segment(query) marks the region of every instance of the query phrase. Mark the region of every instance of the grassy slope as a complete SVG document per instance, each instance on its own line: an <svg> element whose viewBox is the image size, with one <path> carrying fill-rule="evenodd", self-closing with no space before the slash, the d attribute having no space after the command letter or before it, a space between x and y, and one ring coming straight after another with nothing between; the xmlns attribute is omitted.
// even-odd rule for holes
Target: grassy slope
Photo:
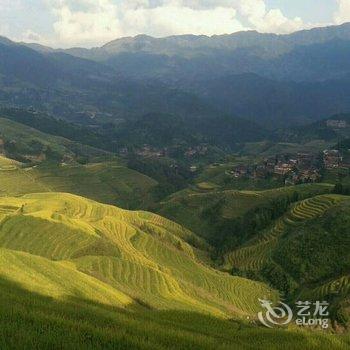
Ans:
<svg viewBox="0 0 350 350"><path fill-rule="evenodd" d="M5 350L10 349L44 349L49 348L72 349L136 349L159 350L170 349L183 350L192 349L197 350L262 349L277 350L282 348L287 350L302 349L308 350L323 349L346 350L350 344L350 338L346 336L340 336L336 337L325 334L270 330L248 326L238 322L233 322L189 312L177 311L141 311L134 307L113 307L87 301L80 297L63 300L53 299L34 292L30 292L18 284L2 278L0 282L1 295L0 302L0 348Z"/></svg>
<svg viewBox="0 0 350 350"><path fill-rule="evenodd" d="M41 157L44 153L47 158L56 157L54 161L30 168L25 168L17 162L0 155L0 195L8 196L47 191L63 191L77 194L110 204L115 204L127 208L147 207L152 200L150 191L158 183L150 178L126 167L112 154L59 137L46 134L37 130L0 117L0 138L10 146L6 146L6 151L19 158L34 157ZM59 159L67 158L76 159L82 157L90 160L90 164L86 165L75 164L57 165Z"/></svg>
<svg viewBox="0 0 350 350"><path fill-rule="evenodd" d="M33 143L39 143L46 147L50 147L50 149L58 155L67 155L71 156L78 155L84 155L92 157L97 157L106 156L108 153L89 146L86 146L61 137L45 134L35 129L4 118L0 118L0 125L1 137L3 140L8 142L15 141L17 151L24 155L33 153Z"/></svg>
<svg viewBox="0 0 350 350"><path fill-rule="evenodd" d="M250 242L248 242L241 248L225 256L225 268L231 268L235 267L244 270L248 270L252 271L261 269L263 265L267 263L271 255L273 250L277 245L279 240L290 226L295 228L300 224L307 220L322 216L326 210L344 200L349 198L346 196L328 194L330 195L322 195L309 198L292 205L289 211L281 218L275 221L271 227Z"/></svg>
<svg viewBox="0 0 350 350"><path fill-rule="evenodd" d="M329 192L334 186L323 184L308 184L262 191L248 191L226 190L201 191L197 189L184 190L171 196L165 201L161 203L158 209L159 214L182 224L198 234L202 235L207 238L216 233L211 232L211 224L203 214L209 208L219 202L223 203L221 214L223 219L230 219L242 216L249 210L256 208L273 199L285 196L291 195L296 191L301 197L306 198L315 195Z"/></svg>
<svg viewBox="0 0 350 350"><path fill-rule="evenodd" d="M350 240L349 235L350 219L349 196L329 194L316 196L293 204L283 217L277 220L266 230L240 248L227 254L224 258L224 269L231 270L244 275L262 276L280 289L284 290L289 299L298 300L329 300L331 305L332 317L347 325L350 320L349 306L350 296Z"/></svg>
<svg viewBox="0 0 350 350"><path fill-rule="evenodd" d="M257 298L265 297L274 299L278 296L264 284L222 273L207 266L200 260L201 252L186 242L193 242L199 247L206 245L189 231L173 222L151 213L126 211L69 194L57 193L44 193L0 199L0 339L1 349L58 347L64 349L79 348L110 349L280 349L282 345L286 349L346 349L349 345L350 337L296 331L268 330L248 324L244 319L248 314L253 322L258 309Z"/></svg>
<svg viewBox="0 0 350 350"><path fill-rule="evenodd" d="M53 261L37 256L26 253L0 248L0 273L3 279L19 282L22 287L31 292L37 292L44 296L49 296L59 300L66 300L72 298L78 298L108 305L122 307L133 304L133 300L129 297L122 293L117 291L108 285L74 269L73 265Z"/></svg>
<svg viewBox="0 0 350 350"><path fill-rule="evenodd" d="M205 265L199 258L203 253L199 254L196 250L185 241L195 242L199 246L204 244L190 232L178 225L156 215L144 212L132 212L101 204L72 195L53 193L27 195L17 198L0 198L0 213L2 218L0 230L0 246L7 249L21 251L55 261L65 262L70 269L83 272L115 288L118 293L126 294L136 302L158 309L175 309L196 311L224 317L231 315L238 317L254 314L258 308L258 297L266 297L274 299L278 296L263 284L219 272ZM16 282L21 281L21 276L10 272L5 275Z"/></svg>
<svg viewBox="0 0 350 350"><path fill-rule="evenodd" d="M20 163L1 157L0 160L0 195L7 196L21 195L29 193L55 191L75 193L108 204L116 204L125 208L145 207L152 199L150 193L151 189L156 185L156 181L148 177L126 167L116 161L96 163L85 165L74 164L68 165L43 164L38 166L27 168L23 168Z"/></svg>

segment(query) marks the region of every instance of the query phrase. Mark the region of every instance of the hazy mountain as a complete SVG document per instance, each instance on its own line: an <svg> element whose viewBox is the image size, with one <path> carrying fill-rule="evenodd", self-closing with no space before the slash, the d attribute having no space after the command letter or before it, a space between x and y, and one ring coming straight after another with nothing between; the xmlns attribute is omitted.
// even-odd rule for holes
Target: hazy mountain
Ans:
<svg viewBox="0 0 350 350"><path fill-rule="evenodd" d="M350 101L348 97L350 90L350 79L344 78L341 80L330 80L318 82L304 82L278 81L262 77L255 74L243 74L239 75L229 75L216 79L199 81L191 86L197 94L213 106L220 106L223 111L245 118L262 122L267 126L274 127L287 124L303 123L308 121L321 119L331 115L347 111L350 111Z"/></svg>
<svg viewBox="0 0 350 350"><path fill-rule="evenodd" d="M101 47L89 49L79 48L73 48L63 51L66 51L73 55L81 56L98 59L103 59L122 52L145 52L155 54L160 54L173 55L187 57L192 57L198 54L209 53L213 50L223 50L232 51L241 48L251 48L256 47L261 49L265 57L273 57L290 51L297 46L303 45L305 46L320 43L324 43L335 39L350 40L350 22L339 26L333 26L301 31L286 35L268 34L259 33L255 31L247 31L230 34L209 36L201 35L182 35L157 38L145 35L140 35L133 37L128 37L117 39L106 44ZM43 46L39 46L35 44L27 44L42 51L54 50Z"/></svg>
<svg viewBox="0 0 350 350"><path fill-rule="evenodd" d="M328 115L349 112L350 74L350 23L345 25L314 29L286 35L262 34L252 31L211 37L190 35L155 38L143 35L115 40L99 48L88 49L74 48L66 50L56 50L35 44L17 44L5 39L0 39L0 103L43 108L56 115L71 120L87 123L106 122L133 118L135 120L150 113L177 115L187 121L205 116L210 118L225 115L247 118L263 124L269 122L274 127L288 123L292 124L321 119Z"/></svg>
<svg viewBox="0 0 350 350"><path fill-rule="evenodd" d="M146 35L117 39L101 47L92 49L74 48L66 50L56 50L32 44L31 47L42 52L53 52L62 51L71 55L106 63L125 75L135 77L160 77L171 80L197 78L204 75L209 76L221 76L227 74L255 73L270 78L294 80L298 81L309 80L322 80L330 78L336 78L349 71L348 57L350 36L350 23L339 26L335 26L302 31L287 35L264 34L253 31L241 32L228 35L204 36L186 35L155 38Z"/></svg>
<svg viewBox="0 0 350 350"><path fill-rule="evenodd" d="M11 44L10 42L4 44L2 40L0 43L0 73L3 77L13 81L16 80L28 83L35 85L55 82L61 74L60 70L56 68L52 62L45 56L40 54L35 51L20 45Z"/></svg>
<svg viewBox="0 0 350 350"><path fill-rule="evenodd" d="M93 121L88 118L88 124L102 118L104 122L116 119L133 117L152 112L179 113L186 115L204 115L214 113L214 109L209 107L195 95L167 86L163 83L148 81L134 81L120 76L110 67L104 64L72 56L62 52L51 52L41 53L25 46L9 42L9 44L0 44L0 102L5 105L32 106L39 109L46 109L57 116L76 121L75 114L88 114L97 118Z"/></svg>

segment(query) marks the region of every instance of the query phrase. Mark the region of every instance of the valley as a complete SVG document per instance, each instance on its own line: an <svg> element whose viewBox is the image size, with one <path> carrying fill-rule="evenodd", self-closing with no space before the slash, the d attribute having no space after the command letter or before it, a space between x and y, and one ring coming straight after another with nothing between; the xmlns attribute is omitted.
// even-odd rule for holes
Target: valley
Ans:
<svg viewBox="0 0 350 350"><path fill-rule="evenodd" d="M59 49L0 38L0 349L138 349L142 350L201 349L288 349L348 349L350 345L350 69L349 61L350 23L339 25L279 35L247 31L224 35L206 36L185 35L156 38L144 35L116 40L99 47ZM297 325L298 303L305 301L311 305L327 304L329 327ZM290 314L270 316L282 305L290 305Z"/></svg>
<svg viewBox="0 0 350 350"><path fill-rule="evenodd" d="M187 187L158 201L153 192L158 185L157 180L129 168L125 158L60 137L50 135L3 118L3 135L12 143L21 135L23 146L15 141L17 161L2 155L0 162L0 213L1 287L5 296L11 285L16 291L10 300L36 300L34 304L28 304L34 324L26 326L21 343L26 344L26 337L35 335L43 317L49 317L53 322L49 337L56 337L68 325L67 321L57 323L61 316L76 328L70 341L76 342L81 332L80 317L85 318L85 324L95 335L93 339L95 348L103 345L112 329L101 326L95 334L95 324L88 325L92 312L99 315L101 323L106 318L121 325L127 333L131 325L135 325L136 344L126 334L123 341L137 348L157 347L139 332L140 322L146 322L155 336L165 332L159 328L158 321L166 318L173 329L183 333L183 326L197 349L211 348L211 342L218 337L217 332L228 323L232 329L222 338L221 349L230 348L226 340L232 336L240 342L247 336L255 338L268 330L256 329L259 297L277 301L282 297L292 303L299 298L325 298L332 301L332 318L335 329L341 329L347 324L348 272L346 265L348 248L344 247L344 260L320 273L318 279L306 281L294 262L304 263L311 252L301 254L294 237L301 230L306 230L318 218L325 219L341 207L347 216L347 204L350 200L346 195L334 194L335 183L310 183L288 186L278 181L269 189L251 188L243 183L240 188L219 179L237 164L252 161L251 155L235 156L233 163L201 165L188 181ZM50 153L27 158L27 147L37 140L43 145L50 138L55 139L58 158ZM287 343L295 331L293 327L287 332L282 330L264 335L268 342L282 341ZM345 349L348 337L325 335L318 347L331 343ZM210 334L198 335L204 329L191 326L194 318L211 324ZM25 324L29 320L20 309L12 309L18 319ZM49 313L36 309L53 302L58 305ZM290 255L296 270L291 270L286 259ZM159 162L158 156L145 155L147 159ZM178 317L188 319L189 324L179 323ZM86 151L83 163L80 159L80 150ZM147 207L163 216L143 211ZM283 252L293 244L295 251ZM314 245L320 244L318 237L314 236ZM71 314L78 304L80 312ZM317 332L302 336L313 338ZM46 152L40 146L35 152ZM332 244L338 239L336 232ZM4 141L4 153L8 152ZM132 212L128 208L142 210ZM253 156L257 161L262 156Z"/></svg>

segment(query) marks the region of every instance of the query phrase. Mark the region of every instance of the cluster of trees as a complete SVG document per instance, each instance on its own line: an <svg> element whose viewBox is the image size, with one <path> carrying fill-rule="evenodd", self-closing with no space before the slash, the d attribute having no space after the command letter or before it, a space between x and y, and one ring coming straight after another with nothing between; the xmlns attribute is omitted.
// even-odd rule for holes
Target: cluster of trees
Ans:
<svg viewBox="0 0 350 350"><path fill-rule="evenodd" d="M350 269L350 208L346 205L332 208L324 217L315 219L304 223L301 227L290 229L286 238L282 240L274 253L273 258L280 265L296 280L302 284L318 283L333 277L337 277L347 273Z"/></svg>
<svg viewBox="0 0 350 350"><path fill-rule="evenodd" d="M37 140L33 139L28 144L24 144L15 140L5 140L4 145L4 149L6 154L9 158L17 160L24 163L28 162L27 156L35 156L39 157L44 156L46 160L59 161L62 159L63 155L58 152L48 145L44 145L44 144Z"/></svg>
<svg viewBox="0 0 350 350"><path fill-rule="evenodd" d="M212 226L215 233L211 242L217 249L219 254L223 254L236 248L262 231L271 225L273 221L283 215L290 205L290 204L299 200L300 196L298 192L295 192L291 195L287 195L269 200L263 205L247 211L243 216L232 219L223 219L221 213L223 208L224 202L220 201L216 203L202 213L202 217L207 220Z"/></svg>
<svg viewBox="0 0 350 350"><path fill-rule="evenodd" d="M134 156L130 156L127 165L128 167L148 176L156 180L159 183L153 188L152 192L153 196L156 201L160 200L177 191L187 187L190 182L192 181L193 175L186 167L178 163L175 163L168 160L154 159L150 158L146 159Z"/></svg>
<svg viewBox="0 0 350 350"><path fill-rule="evenodd" d="M273 287L277 289L282 292L286 296L292 294L297 289L298 285L294 279L279 265L275 263L271 263L264 266L260 272L263 281L267 282Z"/></svg>
<svg viewBox="0 0 350 350"><path fill-rule="evenodd" d="M345 185L339 182L334 186L334 190L333 191L335 194L350 195L350 187L349 185Z"/></svg>
<svg viewBox="0 0 350 350"><path fill-rule="evenodd" d="M107 132L103 132L104 129L111 130L111 125L105 127L101 126L101 131L98 132L88 127L68 122L61 119L56 119L47 115L48 114L33 112L22 109L16 109L4 108L0 110L0 115L6 118L33 128L45 133L52 135L59 136L87 145L109 151L115 150L115 144L112 135L107 134Z"/></svg>

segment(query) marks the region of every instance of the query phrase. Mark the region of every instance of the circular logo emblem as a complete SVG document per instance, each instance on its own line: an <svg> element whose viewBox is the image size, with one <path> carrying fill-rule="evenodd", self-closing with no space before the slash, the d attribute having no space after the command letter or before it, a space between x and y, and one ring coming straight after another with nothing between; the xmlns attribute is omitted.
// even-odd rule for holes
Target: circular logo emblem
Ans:
<svg viewBox="0 0 350 350"><path fill-rule="evenodd" d="M271 301L259 299L261 306L266 310L263 312L259 312L258 315L259 321L265 326L269 328L273 328L273 326L280 326L285 325L291 322L293 315L292 309L286 304L281 302L279 306L273 307Z"/></svg>

